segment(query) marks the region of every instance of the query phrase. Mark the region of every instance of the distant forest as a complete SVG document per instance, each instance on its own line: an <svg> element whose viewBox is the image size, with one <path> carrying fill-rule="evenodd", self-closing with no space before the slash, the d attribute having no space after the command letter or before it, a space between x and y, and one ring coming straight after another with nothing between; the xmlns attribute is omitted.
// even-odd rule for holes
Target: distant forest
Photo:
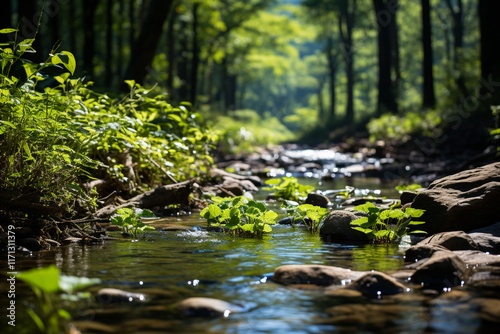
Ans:
<svg viewBox="0 0 500 334"><path fill-rule="evenodd" d="M77 76L84 77L100 91L118 93L124 89L123 80L133 80L147 87L157 86L174 103L188 101L206 115L229 115L236 110L250 110L261 117L275 117L291 131L302 132L321 127L330 129L366 121L387 113L399 115L407 113L448 108L459 103L470 107L476 114L486 113L490 104L500 104L500 1L490 0L302 0L250 0L246 1L226 0L8 0L1 3L0 28L19 27L18 39L36 38L34 48L39 52L28 55L31 61L40 62L55 48L72 52L77 60Z"/></svg>

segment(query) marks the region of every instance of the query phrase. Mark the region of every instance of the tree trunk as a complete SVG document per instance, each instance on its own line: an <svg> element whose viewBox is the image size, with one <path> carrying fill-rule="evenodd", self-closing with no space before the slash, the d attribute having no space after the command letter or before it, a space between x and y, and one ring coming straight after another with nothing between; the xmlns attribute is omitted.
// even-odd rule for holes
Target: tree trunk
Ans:
<svg viewBox="0 0 500 334"><path fill-rule="evenodd" d="M194 3L192 8L193 22L192 31L193 29L192 50L191 75L191 101L194 106L196 104L197 90L198 77L199 57L198 34L197 32L198 28L198 9L199 3Z"/></svg>
<svg viewBox="0 0 500 334"><path fill-rule="evenodd" d="M328 75L330 91L330 111L329 115L321 120L321 122L326 122L331 123L335 121L336 107L336 82L335 84L337 67L336 61L337 55L333 53L333 38L328 36L327 40L326 51L327 57L328 71ZM323 105L321 97L322 83L319 88L318 97L321 101L320 108L323 109Z"/></svg>
<svg viewBox="0 0 500 334"><path fill-rule="evenodd" d="M188 88L189 77L188 64L188 52L189 48L188 31L188 25L186 21L181 19L180 22L180 30L178 31L176 36L178 41L178 45L179 49L177 50L176 61L177 75L180 81L180 85L177 91L177 94L179 101L189 101L189 97L188 95L190 91Z"/></svg>
<svg viewBox="0 0 500 334"><path fill-rule="evenodd" d="M457 4L456 8L452 3L451 0L445 0L450 10L452 18L452 30L454 39L453 44L454 49L453 60L453 67L455 78L454 78L457 86L463 96L468 96L469 94L465 84L465 80L463 70L461 64L463 56L463 37L464 33L463 14L463 4L462 0L457 0Z"/></svg>
<svg viewBox="0 0 500 334"><path fill-rule="evenodd" d="M116 58L117 56L117 67L116 69L117 77L121 79L123 74L123 64L124 60L123 53L124 52L123 47L124 36L123 31L124 31L124 27L123 23L125 19L125 9L124 0L118 0L118 14L119 12L118 26L117 51Z"/></svg>
<svg viewBox="0 0 500 334"><path fill-rule="evenodd" d="M126 74L125 79L130 79L135 80L138 84L143 84L155 54L162 32L162 28L172 4L174 0L152 0L150 4L146 19L142 22L139 36L134 44L130 61Z"/></svg>
<svg viewBox="0 0 500 334"><path fill-rule="evenodd" d="M113 86L112 84L113 64L112 60L113 56L113 48L112 46L113 42L112 38L113 28L113 22L112 18L113 12L113 0L107 0L106 7L106 19L107 23L106 32L106 45L105 50L106 48L105 61L105 84L108 88Z"/></svg>
<svg viewBox="0 0 500 334"><path fill-rule="evenodd" d="M175 67L176 67L175 56L175 28L174 24L177 18L176 11L172 11L168 22L167 33L167 59L168 63L167 76L167 91L169 95L170 101L176 101L174 85Z"/></svg>
<svg viewBox="0 0 500 334"><path fill-rule="evenodd" d="M421 0L422 10L422 25L423 61L423 106L427 108L434 108L436 103L434 86L433 69L433 60L431 20L430 11L430 0Z"/></svg>
<svg viewBox="0 0 500 334"><path fill-rule="evenodd" d="M373 0L378 26L378 57L379 69L378 92L377 115L380 115L385 112L397 112L397 106L395 94L395 88L394 83L391 77L392 73L394 54L393 49L394 49L393 42L395 32L391 30L396 30L395 21L395 10L390 10L387 3L382 0Z"/></svg>
<svg viewBox="0 0 500 334"><path fill-rule="evenodd" d="M94 77L94 63L93 63L95 51L95 42L96 38L95 33L95 14L97 7L99 3L99 0L87 0L82 3L84 16L83 17L84 39L83 66L84 70L91 80L96 80L92 77Z"/></svg>
<svg viewBox="0 0 500 334"><path fill-rule="evenodd" d="M491 99L490 103L494 105L500 104L500 48L497 46L500 45L500 21L497 14L500 13L500 1L492 0L479 0L479 12L481 39L481 74L483 84L481 88L481 93L483 97L490 95Z"/></svg>
<svg viewBox="0 0 500 334"><path fill-rule="evenodd" d="M343 52L346 65L347 89L347 103L345 115L345 120L346 124L352 124L354 117L354 80L353 57L352 32L354 24L354 20L356 5L356 0L353 0L350 8L348 0L344 0L342 3L339 18L339 26L340 34L343 46ZM345 20L345 31L344 33L343 24Z"/></svg>

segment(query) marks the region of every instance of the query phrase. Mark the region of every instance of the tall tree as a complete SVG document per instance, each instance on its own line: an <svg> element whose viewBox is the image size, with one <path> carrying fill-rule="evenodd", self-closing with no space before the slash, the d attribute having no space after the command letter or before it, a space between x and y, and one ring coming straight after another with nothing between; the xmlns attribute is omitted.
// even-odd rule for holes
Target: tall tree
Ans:
<svg viewBox="0 0 500 334"><path fill-rule="evenodd" d="M396 20L397 0L373 0L374 7L378 26L378 57L379 69L377 115L379 115L385 112L397 112L398 108L396 100L396 93L397 89L395 83L392 78L393 74L393 70L397 72L395 63L394 62L395 56L398 52L398 46L396 42L397 31ZM394 77L398 77L395 73Z"/></svg>
<svg viewBox="0 0 500 334"><path fill-rule="evenodd" d="M423 61L423 107L434 108L436 103L435 92L434 87L433 64L432 35L431 26L432 28L430 10L430 0L421 0L422 28Z"/></svg>
<svg viewBox="0 0 500 334"><path fill-rule="evenodd" d="M113 64L112 60L113 58L113 18L112 20L113 14L113 0L107 0L106 5L106 36L105 41L106 39L105 48L105 85L111 88L112 84Z"/></svg>
<svg viewBox="0 0 500 334"><path fill-rule="evenodd" d="M192 38L192 48L191 71L191 103L196 104L197 91L198 81L199 55L200 49L199 51L198 30L199 21L198 18L198 13L199 3L195 2L192 8L192 29L193 33Z"/></svg>
<svg viewBox="0 0 500 334"><path fill-rule="evenodd" d="M94 66L95 44L96 37L95 30L95 15L99 0L87 0L82 2L83 10L83 23L84 35L83 68L86 73L93 79L94 73Z"/></svg>
<svg viewBox="0 0 500 334"><path fill-rule="evenodd" d="M356 7L356 0L348 1L349 0L344 0L340 3L339 26L340 36L342 41L343 53L346 66L347 88L347 102L345 114L345 122L350 125L354 119L354 72L353 45L352 34L354 26Z"/></svg>
<svg viewBox="0 0 500 334"><path fill-rule="evenodd" d="M492 98L491 104L500 104L500 89L499 85L500 81L500 48L497 47L500 45L500 34L497 32L500 31L500 21L497 14L500 13L500 1L492 0L479 0L479 12L481 39L481 56L481 75L483 79L482 92L483 96L490 94Z"/></svg>
<svg viewBox="0 0 500 334"><path fill-rule="evenodd" d="M465 83L464 72L461 65L463 58L463 47L464 25L464 9L462 0L446 0L446 3L450 11L452 19L453 45L453 69L454 77L456 84L463 96L468 96L468 90Z"/></svg>
<svg viewBox="0 0 500 334"><path fill-rule="evenodd" d="M126 72L125 79L132 79L141 84L143 84L155 54L162 32L162 28L174 0L151 0L146 16L141 25L139 35L133 46L131 58Z"/></svg>

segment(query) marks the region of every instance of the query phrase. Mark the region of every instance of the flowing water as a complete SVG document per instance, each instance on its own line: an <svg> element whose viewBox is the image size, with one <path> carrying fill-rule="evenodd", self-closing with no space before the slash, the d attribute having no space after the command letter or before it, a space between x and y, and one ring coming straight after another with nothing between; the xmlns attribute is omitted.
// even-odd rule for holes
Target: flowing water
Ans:
<svg viewBox="0 0 500 334"><path fill-rule="evenodd" d="M303 229L289 226L275 226L272 233L261 240L240 238L204 230L205 221L196 214L184 217L168 217L160 224L180 224L193 227L193 231L160 231L148 232L145 238L137 241L127 240L112 240L93 245L73 244L16 258L18 270L45 266L54 263L67 275L101 278L102 283L91 289L92 293L101 288L114 288L147 294L146 301L121 304L109 304L92 301L79 305L74 313L76 322L84 333L280 333L385 332L410 333L438 332L443 333L474 332L479 323L477 313L472 307L460 309L460 317L453 316L457 312L448 305L429 307L416 292L404 294L407 298L358 301L354 304L361 308L358 320L330 323L327 308L353 305L353 301L326 296L318 290L292 288L279 285L271 281L274 268L287 264L317 264L338 266L355 270L377 270L385 272L402 268L404 250L397 246L333 244L324 243L318 236L311 235ZM191 318L182 320L173 314L171 305L186 298L195 296L217 298L243 307L243 312L216 319ZM382 196L396 197L393 186L364 179L338 179L321 183L312 179L307 181L321 189L339 189L347 185L362 189L379 189ZM32 298L22 283L18 282L18 333L22 326L30 322L22 308L31 307ZM380 323L388 312L398 312L394 319ZM270 203L269 208L279 211L277 204ZM258 193L256 198L263 198L266 193ZM374 308L363 309L368 304ZM388 305L397 309L385 309Z"/></svg>

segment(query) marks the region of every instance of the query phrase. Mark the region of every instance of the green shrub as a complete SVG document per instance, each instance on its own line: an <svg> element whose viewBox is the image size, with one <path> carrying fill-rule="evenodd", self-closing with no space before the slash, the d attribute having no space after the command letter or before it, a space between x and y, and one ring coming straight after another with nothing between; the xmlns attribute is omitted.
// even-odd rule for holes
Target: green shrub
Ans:
<svg viewBox="0 0 500 334"><path fill-rule="evenodd" d="M270 187L264 187L263 190L273 191L273 196L279 199L289 200L294 201L303 201L307 198L308 194L315 190L314 186L303 185L299 183L295 177L283 177L280 179L271 179L266 181L265 184L270 185Z"/></svg>
<svg viewBox="0 0 500 334"><path fill-rule="evenodd" d="M118 209L116 214L111 217L111 224L121 226L123 230L123 233L129 233L133 238L137 238L138 236L143 234L145 230L154 230L156 229L142 222L140 218L150 218L157 217L150 210L123 208L122 209Z"/></svg>
<svg viewBox="0 0 500 334"><path fill-rule="evenodd" d="M439 125L441 122L441 118L437 112L433 111L428 111L423 114L421 114L414 112L409 112L402 116L391 114L385 114L378 118L372 119L367 125L371 140L382 139L392 139L401 140L405 142L411 139L413 135L417 134L430 136L437 130Z"/></svg>
<svg viewBox="0 0 500 334"><path fill-rule="evenodd" d="M238 235L262 238L264 234L268 233L272 231L272 227L276 222L277 214L272 211L268 211L264 203L251 200L240 195L239 197L229 198L212 197L213 204L211 204L199 214L206 219L209 227L220 227L229 229Z"/></svg>
<svg viewBox="0 0 500 334"><path fill-rule="evenodd" d="M398 242L406 235L410 233L427 233L424 231L417 230L410 232L408 226L413 225L419 225L425 223L421 221L413 221L412 218L417 218L422 216L425 210L416 209L409 207L404 211L397 209L392 209L382 210L378 208L371 202L366 203L355 207L354 210L364 212L368 214L368 217L359 218L350 223L354 229L363 232L375 243L394 243Z"/></svg>
<svg viewBox="0 0 500 334"><path fill-rule="evenodd" d="M282 205L282 209L286 211L288 217L292 217L292 224L297 221L301 221L305 224L308 231L312 233L316 233L319 231L319 227L324 218L331 212L327 209L322 207L316 206L309 204L305 204L299 205L298 203L291 201L286 201L286 203Z"/></svg>

